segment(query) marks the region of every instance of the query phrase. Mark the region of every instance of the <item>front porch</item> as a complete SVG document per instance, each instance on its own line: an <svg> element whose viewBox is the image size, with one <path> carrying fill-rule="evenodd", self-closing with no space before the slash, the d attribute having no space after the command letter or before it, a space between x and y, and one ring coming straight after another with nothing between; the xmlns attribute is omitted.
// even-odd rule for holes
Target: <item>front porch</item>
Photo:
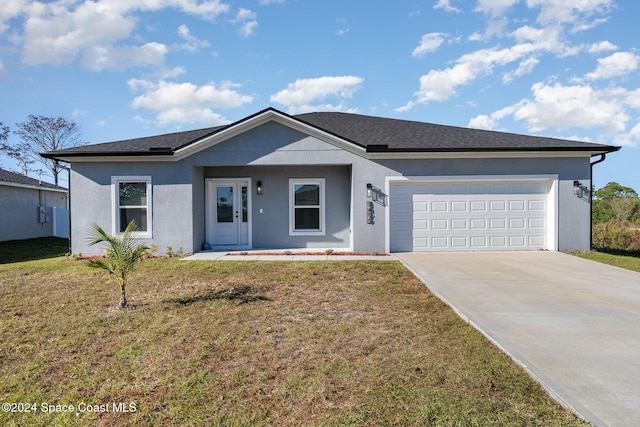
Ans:
<svg viewBox="0 0 640 427"><path fill-rule="evenodd" d="M352 216L352 181L350 165L329 165L312 167L290 166L201 167L204 192L204 199L202 217L204 235L200 245L196 240L194 249L203 249L217 254L227 251L270 250L282 251L314 248L322 252L328 249L343 248L349 251L353 248L351 228Z"/></svg>

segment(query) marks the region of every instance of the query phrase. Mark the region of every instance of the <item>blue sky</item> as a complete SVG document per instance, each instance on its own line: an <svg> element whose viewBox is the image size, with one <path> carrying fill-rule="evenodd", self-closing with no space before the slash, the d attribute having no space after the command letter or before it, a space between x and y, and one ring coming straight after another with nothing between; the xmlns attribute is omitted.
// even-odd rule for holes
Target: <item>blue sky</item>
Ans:
<svg viewBox="0 0 640 427"><path fill-rule="evenodd" d="M13 128L30 114L71 118L81 126L83 139L97 143L229 123L270 106L292 114L311 111L340 111L452 125L589 141L624 146L593 170L596 188L612 180L640 191L640 41L637 19L640 14L640 2L607 0L419 0L404 1L313 0L64 0L52 1L3 0L0 11L0 121ZM0 166L15 170L15 165L3 157Z"/></svg>

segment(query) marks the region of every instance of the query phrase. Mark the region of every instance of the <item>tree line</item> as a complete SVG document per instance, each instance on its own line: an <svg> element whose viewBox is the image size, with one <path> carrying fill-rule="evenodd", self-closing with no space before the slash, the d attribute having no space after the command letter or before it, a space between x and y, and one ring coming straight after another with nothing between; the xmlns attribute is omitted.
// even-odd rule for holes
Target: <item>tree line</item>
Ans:
<svg viewBox="0 0 640 427"><path fill-rule="evenodd" d="M36 115L29 115L27 121L16 123L16 129L12 132L10 128L0 121L0 154L14 160L19 168L21 173L27 176L33 172L43 172L38 166L44 167L52 176L55 184L59 185L59 175L65 168L58 160L43 158L39 154L48 151L59 150L86 144L86 142L81 140L81 127L73 121L60 117L51 117ZM16 141L10 141L9 135L12 133L18 137Z"/></svg>

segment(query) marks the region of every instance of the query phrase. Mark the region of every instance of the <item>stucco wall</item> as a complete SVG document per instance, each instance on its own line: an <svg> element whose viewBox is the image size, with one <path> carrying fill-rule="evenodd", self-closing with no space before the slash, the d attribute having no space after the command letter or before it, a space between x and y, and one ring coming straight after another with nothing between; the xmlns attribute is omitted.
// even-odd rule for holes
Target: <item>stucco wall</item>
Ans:
<svg viewBox="0 0 640 427"><path fill-rule="evenodd" d="M12 186L0 185L0 241L17 240L53 236L53 224L52 207L65 209L67 205L67 193ZM44 223L39 222L38 208L41 204L46 207L46 216Z"/></svg>
<svg viewBox="0 0 640 427"><path fill-rule="evenodd" d="M254 248L273 247L347 247L351 244L355 252L385 252L385 221L391 199L376 203L374 224L366 224L366 187L368 182L385 193L386 177L402 176L558 175L558 246L560 250L589 249L590 211L588 193L582 199L573 195L573 180L579 180L586 188L590 188L590 159L586 157L416 159L370 160L338 146L322 141L280 124L271 122L250 130L228 140L202 150L180 161L105 163L88 163L74 162L71 175L72 201L72 243L74 252L97 253L102 251L87 248L84 242L88 223L95 222L111 229L113 210L111 192L111 177L119 175L151 175L153 185L153 239L146 242L156 244L162 253L170 244L174 249L182 247L188 252L198 251L205 240L206 209L205 204L205 179L219 177L252 178L253 187L259 179L264 183L263 196L255 196L255 188L251 188L253 205L253 244ZM325 237L294 238L288 235L288 179L296 177L325 178L328 222L329 229Z"/></svg>
<svg viewBox="0 0 640 427"><path fill-rule="evenodd" d="M181 247L187 252L193 252L193 189L191 184L194 174L192 167L181 162L159 163L142 163L136 162L114 163L83 163L77 162L72 165L71 182L72 195L71 200L72 225L71 229L72 251L84 255L103 254L103 248L87 246L86 241L90 225L94 222L110 233L114 233L113 222L115 211L112 195L111 183L114 176L152 176L152 194L151 208L153 236L149 239L140 239L147 245L156 244L159 253L165 253L167 247L171 246L175 250Z"/></svg>

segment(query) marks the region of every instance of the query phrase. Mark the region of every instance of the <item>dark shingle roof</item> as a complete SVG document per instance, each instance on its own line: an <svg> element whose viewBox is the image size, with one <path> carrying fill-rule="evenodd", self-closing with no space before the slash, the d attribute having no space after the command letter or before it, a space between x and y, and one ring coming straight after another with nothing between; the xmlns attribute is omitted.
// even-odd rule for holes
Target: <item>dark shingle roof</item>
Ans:
<svg viewBox="0 0 640 427"><path fill-rule="evenodd" d="M290 116L270 108L230 125L195 130L85 146L44 153L44 157L54 157L171 155L177 150L193 144L207 137L268 111L274 111L350 142L371 152L466 152L501 151L588 151L595 153L617 151L620 147L553 138L540 137L443 125L338 112L318 112Z"/></svg>
<svg viewBox="0 0 640 427"><path fill-rule="evenodd" d="M42 187L47 189L62 190L67 191L67 189L56 185L45 182L42 182L37 179L31 178L24 175L8 171L0 168L0 184L5 183L14 184L37 187Z"/></svg>
<svg viewBox="0 0 640 427"><path fill-rule="evenodd" d="M328 112L303 114L294 117L319 128L324 129L364 147L369 151L424 152L501 151L574 150L586 151L593 150L602 150L613 151L614 147L600 144L587 143L576 141L466 128L420 122L341 113Z"/></svg>

